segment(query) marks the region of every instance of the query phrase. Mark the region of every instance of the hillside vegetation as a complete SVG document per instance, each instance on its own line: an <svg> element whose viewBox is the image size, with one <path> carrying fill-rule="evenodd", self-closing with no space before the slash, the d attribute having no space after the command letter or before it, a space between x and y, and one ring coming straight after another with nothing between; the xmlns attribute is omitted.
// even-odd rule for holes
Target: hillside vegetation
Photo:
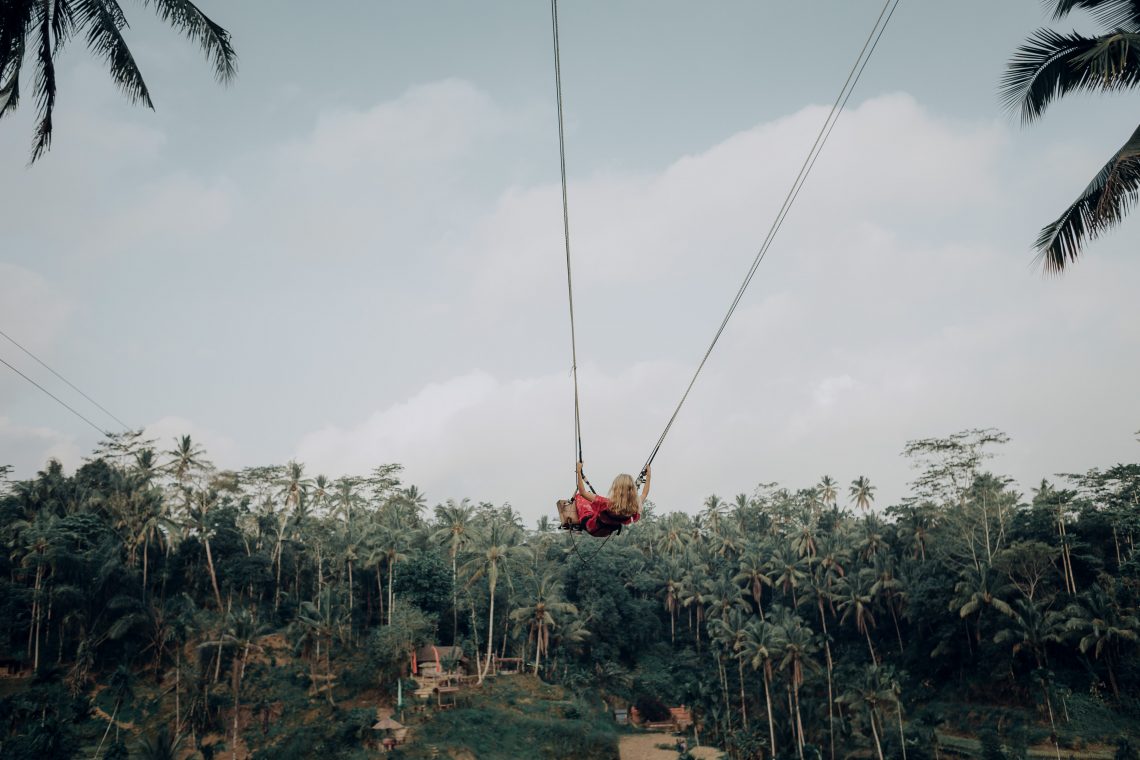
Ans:
<svg viewBox="0 0 1140 760"><path fill-rule="evenodd" d="M977 430L906 445L917 474L909 496L896 504L876 505L874 485L862 475L844 485L829 477L797 490L774 485L665 515L649 504L641 521L607 543L555 530L550 517L529 530L511 506L452 501L430 506L393 464L360 476L312 477L300 463L221 472L189 437L166 450L134 433L109 440L71 476L53 461L29 481L1 482L0 631L0 756L7 758L123 757L367 757L378 707L394 708L401 678L412 738L394 757L616 757L617 733L604 704L636 707L646 718L680 703L693 708L703 743L723 747L733 758L906 758L1135 757L1140 711L1140 567L1134 543L1140 528L1140 465L1114 465L1040 484L1022 495L986 461L1007 440L999 431ZM455 710L412 709L409 652L420 644L461 645L472 677ZM490 656L522 658L529 675L493 677Z"/></svg>

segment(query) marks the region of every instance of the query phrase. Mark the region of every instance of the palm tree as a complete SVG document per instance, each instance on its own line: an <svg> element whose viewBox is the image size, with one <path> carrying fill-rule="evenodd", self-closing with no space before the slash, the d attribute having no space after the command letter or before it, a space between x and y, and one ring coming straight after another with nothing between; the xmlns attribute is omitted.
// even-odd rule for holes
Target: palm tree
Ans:
<svg viewBox="0 0 1140 760"><path fill-rule="evenodd" d="M135 755L142 760L176 760L181 742L181 736L172 736L168 728L164 726L152 734L146 735L140 738Z"/></svg>
<svg viewBox="0 0 1140 760"><path fill-rule="evenodd" d="M981 617L984 610L989 607L1004 615L1012 617L1014 613L1013 608L1002 598L1009 590L1000 577L992 568L985 566L980 571L969 568L962 571L960 578L954 588L954 596L951 600L949 610L958 612L960 617L964 619L973 614L977 614L975 625L975 640L981 642Z"/></svg>
<svg viewBox="0 0 1140 760"><path fill-rule="evenodd" d="M876 555L872 567L863 568L861 572L866 573L872 580L869 591L872 597L881 598L891 615L896 631L900 655L904 654L904 647L899 624L897 607L901 607L906 597L906 592L903 583L895 572L893 558L889 555Z"/></svg>
<svg viewBox="0 0 1140 760"><path fill-rule="evenodd" d="M799 556L789 543L781 542L777 551L769 560L766 566L773 581L773 586L780 588L786 598L790 594L792 598L792 607L798 606L796 599L796 589L802 586L808 577L808 561L803 557Z"/></svg>
<svg viewBox="0 0 1140 760"><path fill-rule="evenodd" d="M817 486L819 499L824 505L834 509L836 505L838 496L838 485L836 481L828 475L824 475Z"/></svg>
<svg viewBox="0 0 1140 760"><path fill-rule="evenodd" d="M660 563L656 569L656 583L660 588L664 608L670 617L671 644L675 644L675 627L677 614L680 604L679 598L684 572L684 568L670 557Z"/></svg>
<svg viewBox="0 0 1140 760"><path fill-rule="evenodd" d="M446 504L435 506L436 529L431 535L431 541L445 545L452 565L453 615L452 644L455 645L457 633L458 588L457 555L471 544L472 536L471 532L474 508L466 498L459 502L449 498Z"/></svg>
<svg viewBox="0 0 1140 760"><path fill-rule="evenodd" d="M175 447L166 453L172 460L167 464L167 468L174 477L179 487L184 487L187 479L196 472L208 469L211 465L205 458L205 450L200 446L194 443L188 434L175 439Z"/></svg>
<svg viewBox="0 0 1140 760"><path fill-rule="evenodd" d="M485 576L488 580L489 596L488 630L486 660L479 669L477 684L481 684L490 670L493 654L494 613L495 595L500 571L513 555L514 543L517 532L507 525L493 519L477 536L474 555L459 571L467 577L468 587Z"/></svg>
<svg viewBox="0 0 1140 760"><path fill-rule="evenodd" d="M27 652L27 657L33 661L33 671L39 671L41 634L44 620L48 617L44 612L44 598L50 601L51 595L46 592L54 549L59 544L58 524L60 518L45 509L40 509L31 521L20 521L15 527L20 542L21 566L26 569L35 569Z"/></svg>
<svg viewBox="0 0 1140 760"><path fill-rule="evenodd" d="M207 566L216 603L219 611L224 608L219 589L211 548L210 539L213 529L209 514L210 509L216 505L218 501L217 491L198 489L192 492L187 490L188 495L192 493L192 502L187 512L185 524L188 530L196 532L202 541L206 552Z"/></svg>
<svg viewBox="0 0 1140 760"><path fill-rule="evenodd" d="M772 586L773 582L766 563L762 558L758 545L749 545L738 561L739 570L733 578L734 582L742 585L750 595L759 613L761 619L765 618L762 604L763 586Z"/></svg>
<svg viewBox="0 0 1140 760"><path fill-rule="evenodd" d="M882 718L879 714L881 705L889 705L896 702L897 697L890 685L884 682L883 671L879 666L873 664L864 668L862 685L853 685L837 700L857 711L862 707L866 711L879 760L884 760L880 737L879 724Z"/></svg>
<svg viewBox="0 0 1140 760"><path fill-rule="evenodd" d="M740 692L742 724L744 731L748 731L747 699L745 694L744 665L748 648L747 644L749 636L748 624L751 617L740 608L733 607L726 617L718 621L709 621L710 631L715 627L720 629L726 648L731 650L737 662L738 677Z"/></svg>
<svg viewBox="0 0 1140 760"><path fill-rule="evenodd" d="M102 737L95 754L96 758L100 755L102 747L113 725L116 730L116 740L118 736L119 726L116 717L123 702L133 699L134 693L133 674L127 666L120 664L110 675L107 682L107 691L114 699L114 707L108 722L108 726Z"/></svg>
<svg viewBox="0 0 1140 760"><path fill-rule="evenodd" d="M857 575L855 577L847 576L840 579L836 585L839 600L838 607L841 612L840 624L845 624L850 619L858 631L865 636L873 664L878 663L878 658L875 652L869 632L870 628L876 625L871 607L873 599L865 576Z"/></svg>
<svg viewBox="0 0 1140 760"><path fill-rule="evenodd" d="M692 539L692 522L686 514L677 512L668 515L660 524L661 533L658 539L657 549L659 553L672 556L682 554Z"/></svg>
<svg viewBox="0 0 1140 760"><path fill-rule="evenodd" d="M1066 633L1066 618L1063 613L1055 611L1045 611L1042 603L1035 602L1030 598L1014 600L1014 613L1010 622L993 637L994 644L1012 643L1012 653L1015 657L1020 652L1026 650L1032 652L1036 665L1035 674L1041 683L1047 714L1050 721L1055 749L1060 759L1060 750L1057 741L1054 714L1048 681L1048 670L1047 643L1063 641Z"/></svg>
<svg viewBox="0 0 1140 760"><path fill-rule="evenodd" d="M347 567L348 579L348 606L350 613L355 608L354 599L354 565L358 558L359 536L354 518L357 510L365 502L358 489L360 482L358 478L343 477L336 480L330 500L334 516L343 516L342 532L344 561ZM322 476L317 478L317 485L320 489Z"/></svg>
<svg viewBox="0 0 1140 760"><path fill-rule="evenodd" d="M1072 491L1057 491L1046 479L1042 479L1039 487L1034 490L1033 505L1052 510L1060 546L1062 565L1062 574L1065 582L1066 592L1074 595L1078 593L1072 567L1071 550L1071 542L1067 532L1066 521L1066 510L1073 495Z"/></svg>
<svg viewBox="0 0 1140 760"><path fill-rule="evenodd" d="M236 758L240 708L240 695L246 664L251 650L261 651L261 647L256 643L257 639L265 630L265 626L259 623L247 609L228 615L226 628L218 639L207 641L199 645L200 648L215 647L220 651L226 647L234 649L231 667L231 686L233 694L233 750L232 757Z"/></svg>
<svg viewBox="0 0 1140 760"><path fill-rule="evenodd" d="M819 561L814 567L810 577L811 583L810 587L811 595L815 599L821 625L822 639L824 644L828 694L828 718L830 753L833 760L835 755L834 722L834 704L833 675L834 665L830 645L830 636L827 625L825 610L825 603L830 604L833 598L830 588L832 578L836 565L826 565Z"/></svg>
<svg viewBox="0 0 1140 760"><path fill-rule="evenodd" d="M1106 28L1103 34L1091 37L1075 33L1066 35L1047 28L1037 29L1015 53L1000 86L1003 99L1008 108L1019 111L1025 124L1037 120L1054 100L1074 92L1115 92L1140 86L1140 6L1133 0L1045 0L1056 21L1077 9L1087 10ZM1086 242L1103 234L1120 222L1140 197L1140 128L1136 129L1059 218L1043 228L1035 244L1046 271L1059 273L1079 257Z"/></svg>
<svg viewBox="0 0 1140 760"><path fill-rule="evenodd" d="M706 498L704 505L700 516L708 526L711 533L715 535L719 533L722 522L727 514L728 506L719 496L713 494Z"/></svg>
<svg viewBox="0 0 1140 760"><path fill-rule="evenodd" d="M705 603L706 597L703 590L708 577L703 567L693 562L690 558L686 558L687 571L682 580L679 590L679 596L682 606L690 610L689 621L695 636L696 647L699 653L701 645L701 628L704 624L705 616Z"/></svg>
<svg viewBox="0 0 1140 760"><path fill-rule="evenodd" d="M777 638L774 626L769 622L752 620L746 628L746 637L744 641L744 649L753 670L761 670L762 674L770 740L769 757L777 757L777 749L770 693L770 687L773 677L773 654L777 646Z"/></svg>
<svg viewBox="0 0 1140 760"><path fill-rule="evenodd" d="M309 695L315 695L323 691L330 705L334 704L332 690L333 684L331 660L331 653L333 633L330 605L324 605L324 609L319 605L309 601L304 601L299 605L296 618L291 626L297 638L297 645L302 655L309 661L311 691ZM324 674L318 674L318 669L321 665L321 657L322 647L325 653Z"/></svg>
<svg viewBox="0 0 1140 760"><path fill-rule="evenodd" d="M874 492L876 489L865 476L860 476L852 482L848 492L857 507L865 512L869 510L872 502L874 501Z"/></svg>
<svg viewBox="0 0 1140 760"><path fill-rule="evenodd" d="M726 621L733 610L739 610L747 608L741 589L734 579L726 574L722 573L712 578L705 579L702 585L702 600L705 604L708 618Z"/></svg>
<svg viewBox="0 0 1140 760"><path fill-rule="evenodd" d="M799 690L803 683L805 668L817 670L819 666L813 657L818 648L812 631L796 614L782 615L778 625L778 631L781 655L779 665L780 670L787 672L794 699L795 726L800 758L803 760L805 739L799 699Z"/></svg>
<svg viewBox="0 0 1140 760"><path fill-rule="evenodd" d="M510 619L525 624L528 630L528 641L535 641L535 652L534 673L538 676L543 655L549 651L550 631L556 624L555 615L576 615L578 611L575 605L563 600L561 582L554 571L546 570L535 584L530 604L516 608L510 614Z"/></svg>
<svg viewBox="0 0 1140 760"><path fill-rule="evenodd" d="M1103 585L1093 585L1082 597L1080 603L1069 606L1064 612L1068 619L1066 626L1070 630L1081 635L1078 646L1081 653L1093 652L1094 658L1104 660L1111 688L1115 697L1119 698L1120 693L1114 667L1120 646L1125 642L1134 643L1140 640L1140 617L1136 613L1135 608L1122 605L1117 599L1115 579L1104 577Z"/></svg>
<svg viewBox="0 0 1140 760"><path fill-rule="evenodd" d="M106 61L112 78L130 101L154 108L150 93L136 62L122 35L128 21L116 0L56 0L49 2L18 1L0 4L0 118L18 106L21 94L20 81L25 60L35 60L35 92L38 102L39 120L36 128L31 160L36 161L50 146L57 89L55 59L71 38L82 35L91 52ZM145 4L153 7L161 19L200 45L213 65L216 77L223 83L229 82L236 73L236 56L227 31L212 21L189 0L154 0Z"/></svg>
<svg viewBox="0 0 1140 760"><path fill-rule="evenodd" d="M406 527L401 521L401 515L396 509L386 513L371 528L369 543L372 553L373 561L382 561L387 567L387 604L388 624L391 624L394 602L394 588L393 584L395 567L399 562L407 559L408 533Z"/></svg>

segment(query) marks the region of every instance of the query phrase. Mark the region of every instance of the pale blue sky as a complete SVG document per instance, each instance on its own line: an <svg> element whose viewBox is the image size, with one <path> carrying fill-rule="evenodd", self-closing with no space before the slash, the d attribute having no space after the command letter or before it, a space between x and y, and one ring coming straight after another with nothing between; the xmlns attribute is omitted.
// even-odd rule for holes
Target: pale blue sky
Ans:
<svg viewBox="0 0 1140 760"><path fill-rule="evenodd" d="M159 109L131 108L78 45L63 59L55 147L44 161L27 168L33 104L0 125L0 328L19 338L120 417L163 438L193 432L226 467L301 458L330 477L400 460L432 501L455 497L511 501L532 519L569 483L571 422L548 4L543 2L340 2L201 3L233 35L241 66L232 88L218 88L197 50L136 9L130 38ZM707 493L749 490L760 480L807 486L826 471L844 482L865 473L886 503L902 494L909 474L897 454L906 440L995 424L1014 436L998 468L1028 486L1042 476L1136 457L1138 343L1136 220L1091 247L1085 260L1063 279L1044 279L1032 265L1029 244L1135 127L1134 95L1075 98L1027 129L999 108L996 88L1009 54L1044 18L1037 0L903 2L825 154L659 458L655 496L664 508L693 508ZM560 10L586 450L595 483L640 465L700 356L879 9L879 0L816 2L564 2ZM5 370L0 377L0 458L26 476L56 454L71 467L94 443L95 433ZM2 343L0 355L46 383L53 378Z"/></svg>

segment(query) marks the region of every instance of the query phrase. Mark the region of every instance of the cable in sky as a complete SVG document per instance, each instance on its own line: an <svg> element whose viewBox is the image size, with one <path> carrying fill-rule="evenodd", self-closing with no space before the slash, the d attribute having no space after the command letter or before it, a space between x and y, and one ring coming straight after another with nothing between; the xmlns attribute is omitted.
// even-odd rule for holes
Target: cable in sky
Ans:
<svg viewBox="0 0 1140 760"><path fill-rule="evenodd" d="M0 335L6 339L42 366L96 407L126 430L133 429L69 381L9 335L0 330Z"/></svg>
<svg viewBox="0 0 1140 760"><path fill-rule="evenodd" d="M15 367L0 357L0 362L24 379L36 387L90 426L97 431L103 436L110 437L110 433L102 429L86 417Z"/></svg>
<svg viewBox="0 0 1140 760"><path fill-rule="evenodd" d="M762 244L732 302L680 400L653 448L639 476L639 483L644 477L645 471L652 463L702 370L744 295L754 276L797 198L855 88L901 0L885 0L884 4L829 113L818 133Z"/></svg>

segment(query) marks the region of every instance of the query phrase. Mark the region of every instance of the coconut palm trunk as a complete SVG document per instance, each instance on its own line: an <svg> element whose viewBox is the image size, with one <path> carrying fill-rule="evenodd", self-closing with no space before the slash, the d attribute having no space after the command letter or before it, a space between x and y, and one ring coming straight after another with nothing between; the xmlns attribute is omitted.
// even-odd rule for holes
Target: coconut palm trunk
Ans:
<svg viewBox="0 0 1140 760"><path fill-rule="evenodd" d="M223 610L224 606L220 594L214 565L213 561L211 548L208 536L203 536L206 553L208 570L210 575L211 582L219 612Z"/></svg>
<svg viewBox="0 0 1140 760"><path fill-rule="evenodd" d="M488 574L490 603L489 604L488 626L486 659L483 669L479 672L478 683L480 686L490 671L493 654L493 646L494 642L493 631L495 599L495 594L497 582L497 568L493 567Z"/></svg>
<svg viewBox="0 0 1140 760"><path fill-rule="evenodd" d="M828 696L828 718L830 753L832 760L835 758L834 714L834 701L832 676L833 664L829 641L829 637L822 597L817 595L817 602L823 634L827 680Z"/></svg>
<svg viewBox="0 0 1140 760"><path fill-rule="evenodd" d="M871 728L879 760L884 760L882 748L878 730L876 723L876 713L873 707L871 710Z"/></svg>
<svg viewBox="0 0 1140 760"><path fill-rule="evenodd" d="M769 725L770 741L770 756L774 758L777 754L777 748L769 685L770 679L770 669L767 663L765 663L763 678L766 711Z"/></svg>

